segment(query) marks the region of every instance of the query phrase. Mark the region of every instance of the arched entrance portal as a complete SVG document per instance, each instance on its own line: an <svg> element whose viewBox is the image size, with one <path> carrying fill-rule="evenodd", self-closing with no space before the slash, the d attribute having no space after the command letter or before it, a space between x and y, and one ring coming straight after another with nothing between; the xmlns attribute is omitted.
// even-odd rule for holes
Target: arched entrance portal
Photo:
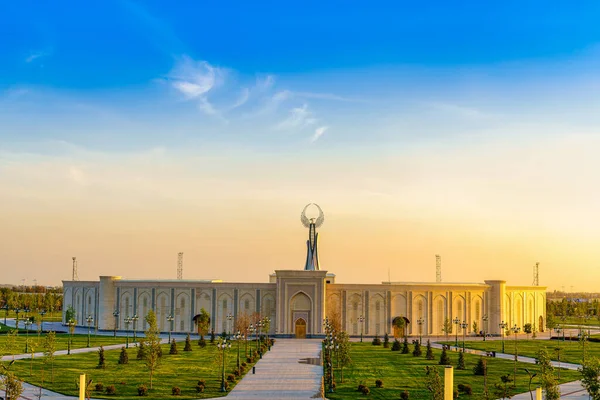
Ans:
<svg viewBox="0 0 600 400"><path fill-rule="evenodd" d="M306 338L306 321L302 318L298 318L298 320L296 320L295 327L295 337L298 338Z"/></svg>

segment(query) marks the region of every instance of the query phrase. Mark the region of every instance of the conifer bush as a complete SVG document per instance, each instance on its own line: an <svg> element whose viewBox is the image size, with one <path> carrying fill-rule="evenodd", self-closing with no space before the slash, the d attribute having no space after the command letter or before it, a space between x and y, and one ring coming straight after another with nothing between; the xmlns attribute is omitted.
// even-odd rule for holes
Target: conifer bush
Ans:
<svg viewBox="0 0 600 400"><path fill-rule="evenodd" d="M413 341L414 347L412 354L415 357L421 356L422 354L421 346L419 341L417 340Z"/></svg>
<svg viewBox="0 0 600 400"><path fill-rule="evenodd" d="M447 353L446 347L445 346L442 350L441 357L440 355L439 365L451 365L451 361Z"/></svg>
<svg viewBox="0 0 600 400"><path fill-rule="evenodd" d="M193 351L192 350L192 347L189 332L186 337L184 349L184 351L189 352Z"/></svg>
<svg viewBox="0 0 600 400"><path fill-rule="evenodd" d="M404 354L408 354L409 352L408 338L406 337L404 337L403 345L401 353Z"/></svg>
<svg viewBox="0 0 600 400"><path fill-rule="evenodd" d="M457 365L457 369L460 370L464 370L465 368L465 361L464 352L460 350Z"/></svg>
<svg viewBox="0 0 600 400"><path fill-rule="evenodd" d="M373 339L372 341L372 345L377 346L381 345L381 339L376 335Z"/></svg>
<svg viewBox="0 0 600 400"><path fill-rule="evenodd" d="M100 348L98 351L98 355L99 359L98 363L97 368L102 369L103 369L106 367L105 362L105 356L103 346L100 346Z"/></svg>
<svg viewBox="0 0 600 400"><path fill-rule="evenodd" d="M139 360L143 360L145 357L145 351L146 351L144 342L145 341L141 340L138 345L138 348L136 358Z"/></svg>
<svg viewBox="0 0 600 400"><path fill-rule="evenodd" d="M435 358L433 353L430 340L427 341L426 352L426 359L428 360L432 360Z"/></svg>
<svg viewBox="0 0 600 400"><path fill-rule="evenodd" d="M476 375L483 376L485 372L485 360L482 358L484 357L480 357L475 367L473 367L473 371L474 375Z"/></svg>
<svg viewBox="0 0 600 400"><path fill-rule="evenodd" d="M391 350L394 351L400 351L401 349L401 345L397 338L395 339L392 345Z"/></svg>
<svg viewBox="0 0 600 400"><path fill-rule="evenodd" d="M127 350L124 345L121 349L120 355L119 357L118 364L128 364L129 359L128 356Z"/></svg>
<svg viewBox="0 0 600 400"><path fill-rule="evenodd" d="M178 354L177 346L176 343L175 339L172 339L170 346L169 354L173 355Z"/></svg>
<svg viewBox="0 0 600 400"><path fill-rule="evenodd" d="M387 332L386 332L384 336L383 347L385 348L389 348L389 336Z"/></svg>

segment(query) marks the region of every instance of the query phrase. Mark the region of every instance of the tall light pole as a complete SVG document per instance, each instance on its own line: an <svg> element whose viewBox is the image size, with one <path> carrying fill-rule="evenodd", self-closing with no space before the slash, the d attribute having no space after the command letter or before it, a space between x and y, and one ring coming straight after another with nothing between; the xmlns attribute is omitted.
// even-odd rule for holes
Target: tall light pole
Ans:
<svg viewBox="0 0 600 400"><path fill-rule="evenodd" d="M361 331L360 338L360 342L363 342L363 334L364 322L364 318L362 314L358 319L358 321L361 325Z"/></svg>
<svg viewBox="0 0 600 400"><path fill-rule="evenodd" d="M128 329L129 331L129 325L132 321L132 318L128 316L124 319L124 322L126 326L126 348L128 348L129 342Z"/></svg>
<svg viewBox="0 0 600 400"><path fill-rule="evenodd" d="M227 330L228 328L227 336L229 337L231 334L231 326L233 318L234 318L232 314L230 314L232 313L228 314L226 318L227 320Z"/></svg>
<svg viewBox="0 0 600 400"><path fill-rule="evenodd" d="M422 325L423 325L425 321L422 317L417 320L417 324L419 325L419 343L422 344Z"/></svg>
<svg viewBox="0 0 600 400"><path fill-rule="evenodd" d="M462 346L462 350L464 354L465 351L465 339L466 331L468 327L468 323L465 322L467 321L463 321L460 326L461 326L463 335Z"/></svg>
<svg viewBox="0 0 600 400"><path fill-rule="evenodd" d="M42 309L39 314L40 314L41 318L40 329L40 333L43 332L43 319L46 313L46 310L44 309ZM38 335L39 337L39 334Z"/></svg>
<svg viewBox="0 0 600 400"><path fill-rule="evenodd" d="M68 353L66 354L70 355L71 353L71 348L72 334L75 326L75 322L72 318L67 321L67 324L69 328L69 332L68 349Z"/></svg>
<svg viewBox="0 0 600 400"><path fill-rule="evenodd" d="M227 338L223 338L217 345L218 349L222 351L222 373L221 388L221 392L226 392L225 383L225 359L226 355L225 351L226 349L231 347L231 343L227 342Z"/></svg>
<svg viewBox="0 0 600 400"><path fill-rule="evenodd" d="M248 328L248 330L251 336L255 331L255 328L253 324L250 324ZM252 350L250 345L250 350L252 356ZM252 342L252 339L251 340Z"/></svg>
<svg viewBox="0 0 600 400"><path fill-rule="evenodd" d="M118 326L119 311L116 308L115 311L113 313L114 319L115 317L114 332L114 338L116 338L116 334Z"/></svg>
<svg viewBox="0 0 600 400"><path fill-rule="evenodd" d="M460 324L460 319L457 317L456 316L453 320L453 322L455 326L455 347L459 348L458 347L458 328Z"/></svg>
<svg viewBox="0 0 600 400"><path fill-rule="evenodd" d="M500 331L501 329L502 345L502 353L505 353L504 335L506 329L508 325L508 324L503 321L499 324Z"/></svg>
<svg viewBox="0 0 600 400"><path fill-rule="evenodd" d="M260 347L260 343L261 339L260 337L262 333L262 330L263 324L262 320L260 320L256 323L257 331L257 347L259 354L259 358L262 359L262 347Z"/></svg>
<svg viewBox="0 0 600 400"><path fill-rule="evenodd" d="M5 310L4 325L6 325L7 316L9 308L8 303L5 303L1 308Z"/></svg>
<svg viewBox="0 0 600 400"><path fill-rule="evenodd" d="M166 318L168 322L169 326L169 343L171 343L171 337L173 326L174 317L170 314L166 317Z"/></svg>
<svg viewBox="0 0 600 400"><path fill-rule="evenodd" d="M239 330L236 332L235 337L237 344L237 367L239 370L240 366L240 341L243 336Z"/></svg>
<svg viewBox="0 0 600 400"><path fill-rule="evenodd" d="M487 331L488 314L484 314L482 318L483 322L483 332L484 334L483 341L486 341Z"/></svg>
<svg viewBox="0 0 600 400"><path fill-rule="evenodd" d="M90 326L92 322L93 324L94 319L91 314L87 316L86 320L88 328L88 332L87 345L88 349L90 346L90 342L91 328Z"/></svg>
<svg viewBox="0 0 600 400"><path fill-rule="evenodd" d="M520 331L522 329L515 324L511 329L511 330L514 334L515 351L514 360L514 367L513 384L516 385L516 379L517 361L518 357L517 342L517 335Z"/></svg>
<svg viewBox="0 0 600 400"><path fill-rule="evenodd" d="M26 318L24 322L25 327L26 331L26 336L25 349L25 353L29 352L28 351L28 344L29 340L28 339L29 327L30 327L32 323L30 319L28 318Z"/></svg>
<svg viewBox="0 0 600 400"><path fill-rule="evenodd" d="M136 343L136 323L138 319L139 319L137 314L133 314L135 315L132 318L131 316L131 320L133 324L133 342Z"/></svg>

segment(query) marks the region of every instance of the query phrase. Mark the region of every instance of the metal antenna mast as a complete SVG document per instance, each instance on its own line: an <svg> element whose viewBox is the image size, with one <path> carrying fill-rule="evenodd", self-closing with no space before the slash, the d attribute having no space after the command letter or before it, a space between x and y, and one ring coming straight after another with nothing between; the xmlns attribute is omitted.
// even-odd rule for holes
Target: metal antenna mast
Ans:
<svg viewBox="0 0 600 400"><path fill-rule="evenodd" d="M182 280L183 270L183 252L179 252L178 254L177 265L177 278L178 280Z"/></svg>
<svg viewBox="0 0 600 400"><path fill-rule="evenodd" d="M72 257L72 281L77 281L79 280L78 275L77 266L77 262L76 257Z"/></svg>
<svg viewBox="0 0 600 400"><path fill-rule="evenodd" d="M535 267L534 265L533 280L533 286L539 286L539 262L536 262Z"/></svg>
<svg viewBox="0 0 600 400"><path fill-rule="evenodd" d="M438 282L438 283L442 281L441 274L441 256L439 255L435 255L436 261L436 282Z"/></svg>

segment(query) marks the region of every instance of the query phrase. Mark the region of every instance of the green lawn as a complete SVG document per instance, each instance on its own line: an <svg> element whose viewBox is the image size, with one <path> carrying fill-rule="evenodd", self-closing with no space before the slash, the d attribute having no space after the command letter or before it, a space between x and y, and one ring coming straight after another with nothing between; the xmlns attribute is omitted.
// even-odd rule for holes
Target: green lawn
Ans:
<svg viewBox="0 0 600 400"><path fill-rule="evenodd" d="M536 357L537 351L541 348L546 348L551 359L558 360L558 353L555 349L560 347L560 361L578 364L582 363L583 347L579 341L545 340L534 340L518 339L517 344L518 354L523 356ZM489 341L465 341L465 347L471 349L502 352L502 340ZM600 357L600 343L590 342L586 342L586 348L587 356L591 356ZM515 350L515 343L514 339L505 339L505 353L510 354L514 354ZM455 342L441 342L453 346ZM463 342L459 342L460 347Z"/></svg>
<svg viewBox="0 0 600 400"><path fill-rule="evenodd" d="M35 352L39 352L43 351L43 346L45 334L38 335L36 331L31 331L27 335L23 330L19 330L14 349L6 349L7 337L5 334L0 335L0 353L4 355L21 354L25 352L25 343L28 338L29 346L33 346ZM92 333L90 337L90 345L91 347L125 343L126 338L122 337L102 336L96 336ZM87 347L87 335L72 335L71 349ZM56 334L56 350L66 350L68 346L69 334ZM132 339L131 336L129 339L131 344ZM3 325L2 330L6 329ZM32 351L28 348L28 352Z"/></svg>
<svg viewBox="0 0 600 400"><path fill-rule="evenodd" d="M430 361L425 359L425 346L423 346L423 357L414 357L410 354L401 354L379 346L374 346L369 343L352 343L351 351L352 365L344 369L344 383L340 382L338 369L336 373L337 388L335 393L328 393L327 397L333 399L362 399L367 398L357 391L357 386L362 383L368 386L371 392L369 397L375 399L398 399L401 392L405 390L409 392L410 400L423 399L430 399L431 395L425 388L425 365L437 366L442 380L444 375L443 367L437 365L442 351L434 350L435 359ZM455 389L460 383L471 385L473 392L472 399L483 399L483 376L475 376L472 371L480 356L465 354L466 370L455 370L454 381ZM514 368L514 361L486 357L488 373L488 390L493 394L493 384L500 382L500 376L507 374L512 375ZM531 364L517 363L517 385L514 393L527 392L529 379L524 368L537 372L538 366ZM579 379L579 372L561 369L561 382L573 381ZM448 352L455 368L458 358L458 352ZM375 379L382 379L384 388L375 388ZM538 383L535 377L532 388ZM411 344L410 349L412 353L413 346Z"/></svg>
<svg viewBox="0 0 600 400"><path fill-rule="evenodd" d="M559 317L555 318L555 322L560 325L564 324L569 325L580 326L578 325L587 326L600 326L600 319L596 318L596 317L585 319L574 317L568 317L563 320Z"/></svg>
<svg viewBox="0 0 600 400"><path fill-rule="evenodd" d="M44 322L51 321L62 321L62 311L56 311L51 313L49 312L46 313L43 318ZM0 309L0 321L4 322L5 314L7 318L16 318L16 314L13 310L9 310L7 314L4 309ZM26 316L34 317L35 321L41 321L41 315L37 312L30 312ZM21 311L19 314L19 319L21 322L25 318L25 314Z"/></svg>
<svg viewBox="0 0 600 400"><path fill-rule="evenodd" d="M50 382L50 365L43 365L43 358L32 360L17 360L10 368L20 379L39 386L41 383L42 367L44 367L44 387L70 396L78 396L76 384L81 373L88 374L88 379L92 379L94 384L100 382L105 386L112 385L116 386L116 396L107 396L105 392L92 391L92 398L137 398L137 387L144 384L149 388L149 373L143 361L136 360L137 349L131 347L128 351L129 365L118 365L120 350L105 351L106 369L97 369L98 359L98 352L56 357L54 364L54 383ZM203 350L193 341L193 352L183 352L184 342L178 342L178 355L169 355L169 345L162 345L163 355L159 368L155 371L153 388L146 398L172 398L172 386L178 386L181 390L181 399L218 397L225 395L219 391L220 387L222 362L220 358L220 352L215 345L208 344ZM227 351L225 370L226 376L234 371L237 361L237 349L236 345ZM195 387L199 379L204 379L206 383L205 393L200 394L196 392ZM241 352L243 358L244 349L242 343ZM30 368L33 372L30 376Z"/></svg>

